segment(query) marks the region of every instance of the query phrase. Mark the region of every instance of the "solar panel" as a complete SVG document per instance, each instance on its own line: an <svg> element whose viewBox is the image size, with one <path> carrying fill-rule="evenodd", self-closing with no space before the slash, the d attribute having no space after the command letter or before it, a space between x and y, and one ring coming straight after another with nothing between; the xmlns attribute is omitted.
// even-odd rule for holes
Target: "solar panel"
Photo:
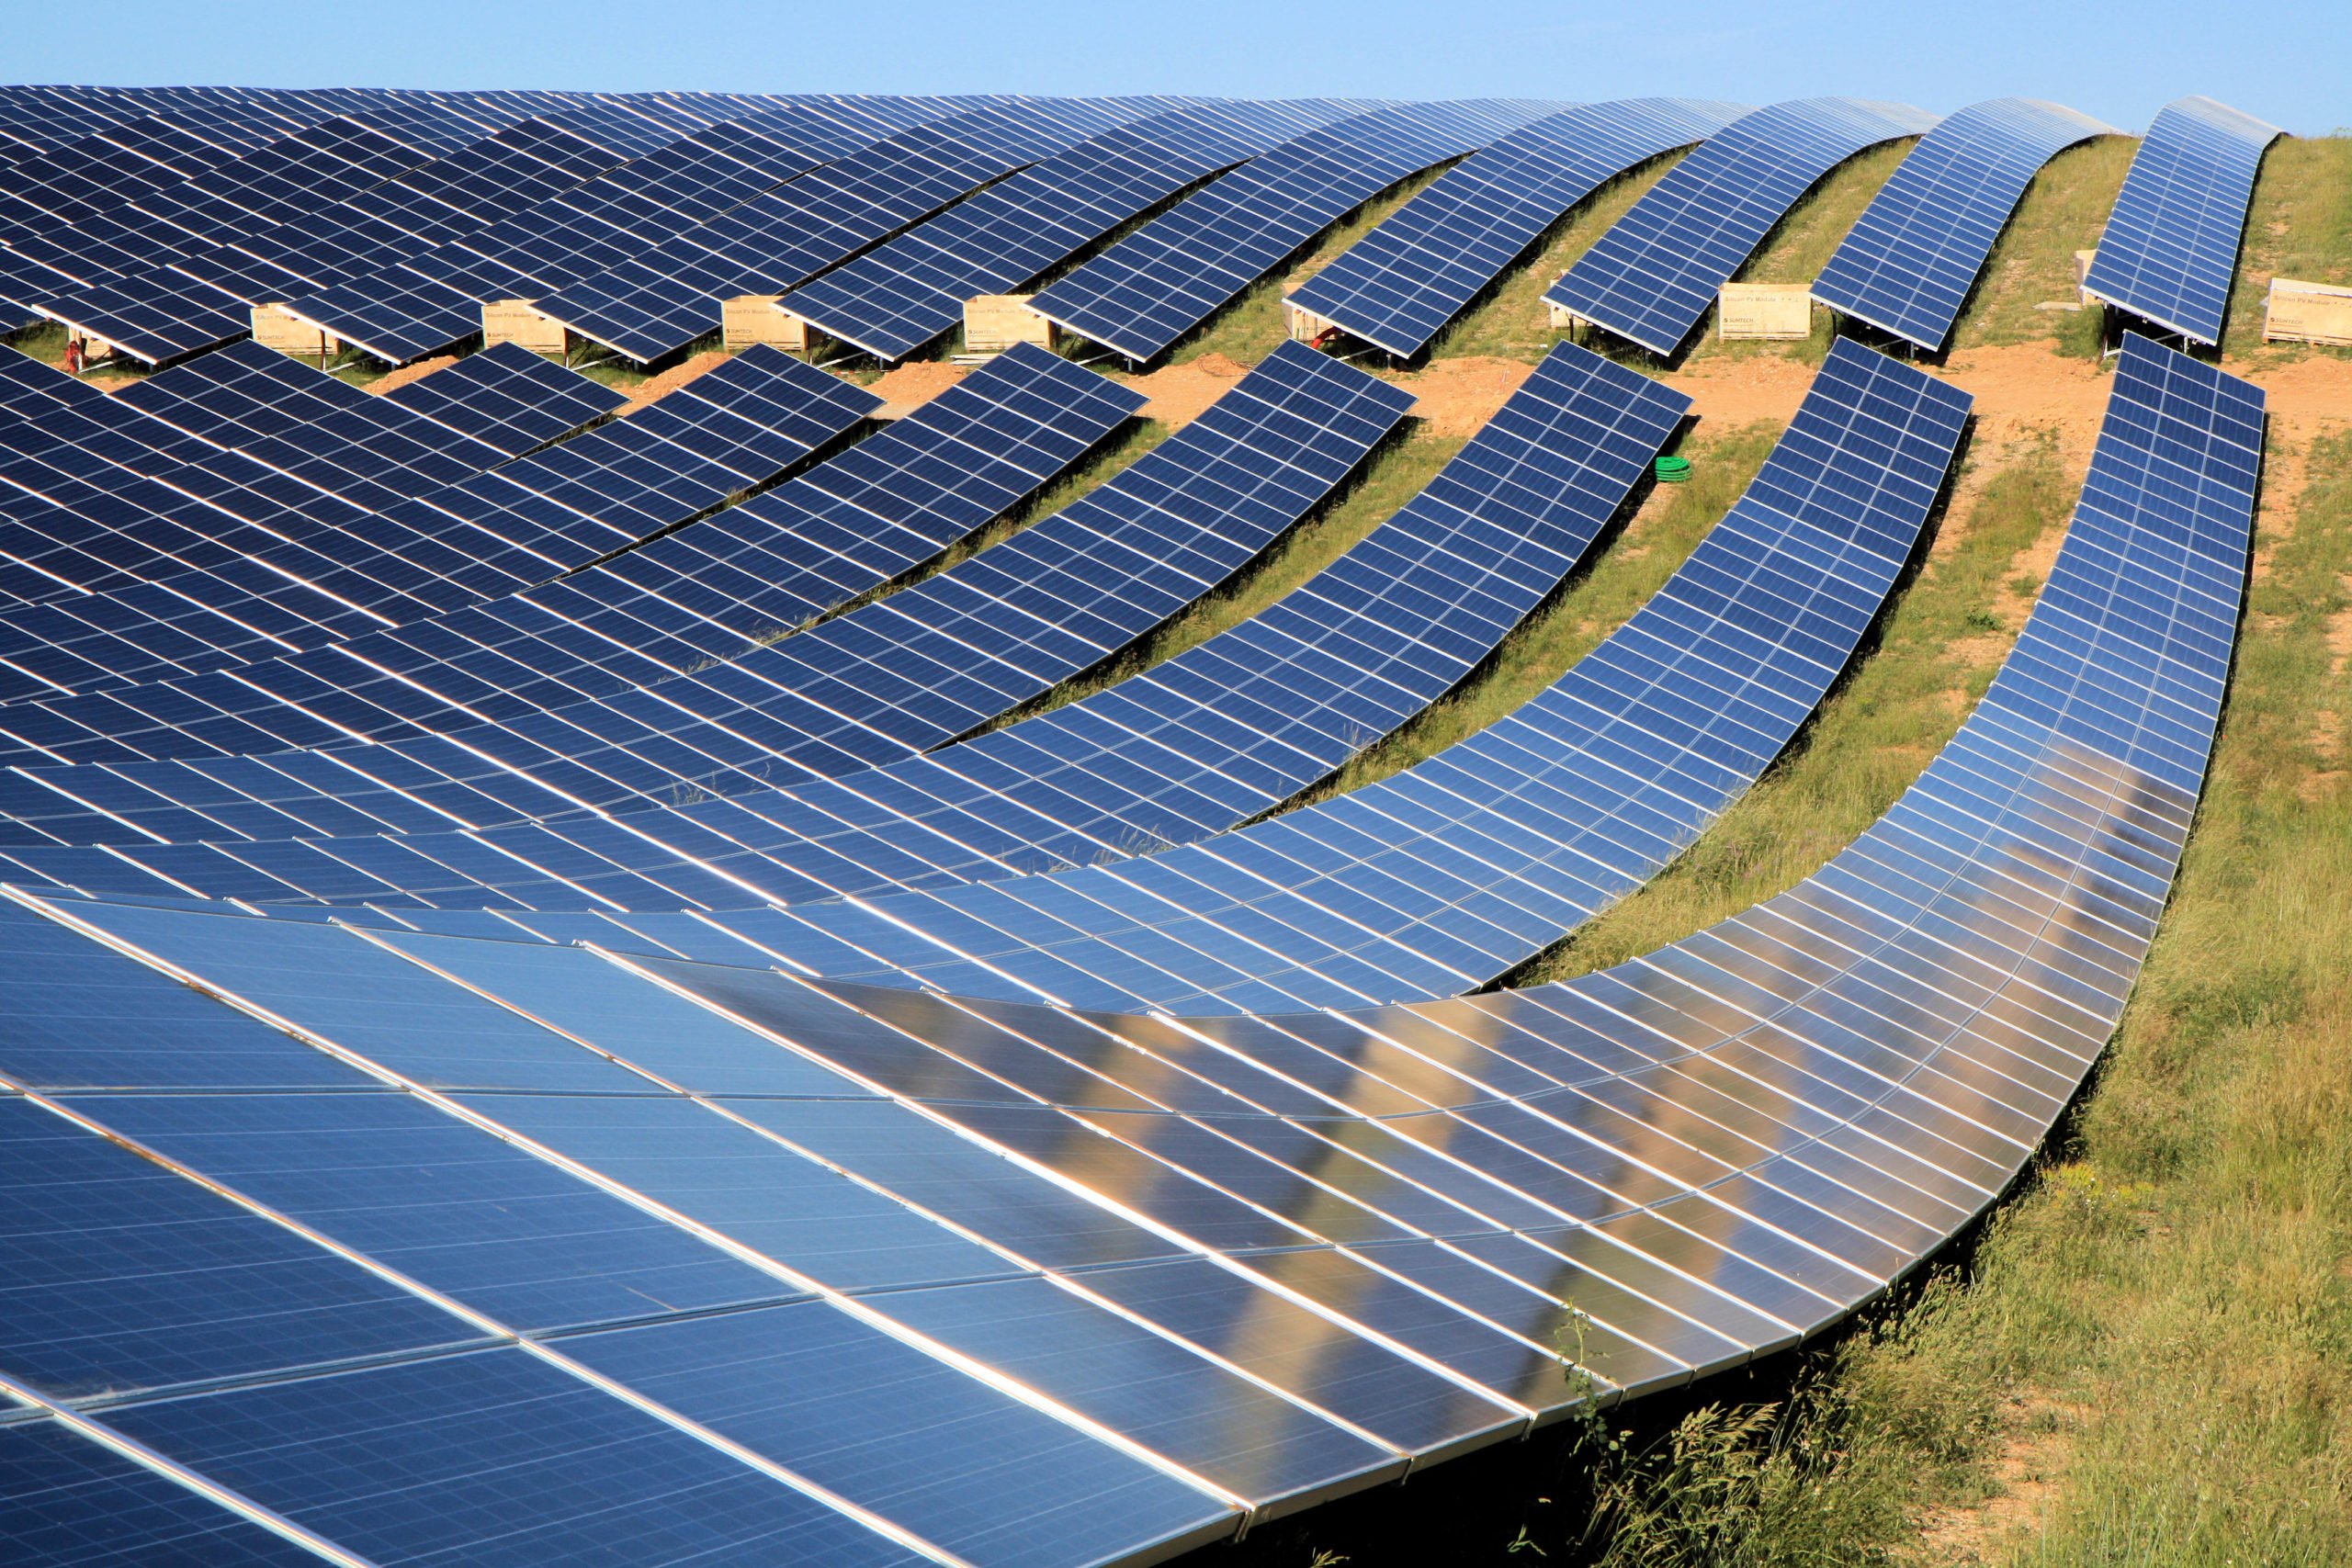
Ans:
<svg viewBox="0 0 2352 1568"><path fill-rule="evenodd" d="M1184 188L1344 110L1339 104L1273 107L1215 103L1175 110L1106 131L974 196L894 240L786 294L775 305L835 339L889 360L905 356L959 324L967 299L1026 284Z"/></svg>
<svg viewBox="0 0 2352 1568"><path fill-rule="evenodd" d="M1608 181L1653 158L1713 134L1747 109L1740 106L1668 99L1634 99L1584 105L1539 119L1479 151L1419 194L1287 298L1288 302L1402 358L1415 355L1550 228Z"/></svg>
<svg viewBox="0 0 2352 1568"><path fill-rule="evenodd" d="M1966 393L1854 344L1841 343L1750 490L1655 597L1544 694L1496 724L1394 778L1198 844L1131 862L923 893L710 915L710 923L819 974L1020 998L1046 995L1078 1005L1206 1013L1352 1005L1452 993L1490 981L1636 886L1680 852L1772 761L1850 658L1917 542L1953 455L1971 400Z"/></svg>
<svg viewBox="0 0 2352 1568"><path fill-rule="evenodd" d="M2033 99L1990 100L1955 112L1927 134L1877 194L1817 276L1811 295L1821 303L1935 352L1942 349L2004 227L2040 168L2062 150L2100 135L2118 134L2112 128L2062 106Z"/></svg>
<svg viewBox="0 0 2352 1568"><path fill-rule="evenodd" d="M2194 96L2170 104L2156 117L2132 162L2083 285L2085 292L2198 343L2219 344L2247 209L2264 153L2281 130L2209 98Z"/></svg>
<svg viewBox="0 0 2352 1568"><path fill-rule="evenodd" d="M979 880L1143 852L1202 838L1272 807L1360 750L1463 678L1568 570L1619 507L1690 405L1682 396L1583 350L1563 344L1430 487L1327 570L1257 616L1117 688L921 758L834 781L589 820L485 829L462 836L412 833L392 848L321 840L309 848L334 860L345 898L514 899L546 909L607 902L738 905ZM183 885L286 893L254 880L239 848L226 846L217 884L181 856L172 873ZM85 888L145 886L131 862L74 872ZM481 846L506 858L501 870L481 870ZM351 879L359 865L379 880L359 891ZM297 874L280 861L270 871L282 883Z"/></svg>
<svg viewBox="0 0 2352 1568"><path fill-rule="evenodd" d="M153 756L268 750L364 737L386 740L500 721L566 701L628 691L731 656L886 581L967 535L1048 483L1136 411L1140 398L1056 356L1024 345L836 457L748 502L564 579L469 610L368 634L304 656L243 664L227 671L11 711L18 745L40 726L42 754L71 754L92 739L118 739Z"/></svg>
<svg viewBox="0 0 2352 1568"><path fill-rule="evenodd" d="M149 266L190 246L231 241L244 231L298 220L307 211L350 197L437 155L428 143L405 141L361 118L337 117L278 140L245 157L193 178L144 193L136 204L124 204L13 246L19 254L76 285L89 287Z"/></svg>
<svg viewBox="0 0 2352 1568"><path fill-rule="evenodd" d="M1674 1387L1834 1325L1990 1206L2064 1110L2120 1016L2187 836L2227 679L2261 458L2260 389L2131 336L2080 508L2015 651L1951 742L1882 821L1800 886L1682 942L1582 978L1528 990L1347 1011L1226 1018L1102 1013L794 979L775 971L88 903L57 910L115 946L62 958L22 914L0 919L0 964L61 988L0 987L6 1006L43 1021L70 995L75 1032L146 1043L149 997L216 1009L177 984L82 988L90 964L199 977L273 1055L315 1042L393 1085L454 1070L501 1093L254 1094L255 1052L134 1057L114 1078L186 1089L188 1070L220 1075L209 1092L82 1095L72 1110L164 1161L143 1182L198 1175L476 1303L559 1299L491 1292L544 1259L541 1292L594 1289L580 1235L669 1241L659 1321L566 1338L527 1376L515 1351L430 1351L368 1371L117 1403L81 1421L138 1438L148 1474L181 1464L361 1551L453 1551L519 1525L462 1506L493 1406L554 1412L518 1451L537 1495L584 1486L658 1513L673 1451L613 1412L661 1412L795 1500L820 1494L912 1539L970 1552L1015 1534L1045 1562L1146 1558L1555 1417L1580 1396L1553 1362L1564 1300L1574 1302L1585 1369L1607 1393ZM1053 1505L992 1461L1024 1438L1017 1423L965 1446L927 1435L920 1484L898 1462L906 1442L827 1443L964 1408L948 1372L994 1394L1017 1388L1070 1498L1140 1485L1134 1509ZM211 1540L214 1529L80 1457L62 1484L53 1427L18 1420L0 1436L45 1484L0 1520L17 1531L128 1498L123 1529ZM740 1506L702 1511L700 1542L767 1543L768 1517ZM393 1172L447 1170L453 1200L401 1180L425 1231L389 1225ZM813 1297L713 1316L692 1309L764 1281ZM548 1095L548 1074L634 1074L627 1092ZM542 1559L574 1539L536 1501L518 1527ZM361 1477L322 1460L364 1440L376 1461ZM0 1070L47 1032L0 1031ZM452 1058L455 1017L493 1048ZM612 1443L642 1463L624 1479L597 1456ZM849 1278L923 1279L863 1293ZM774 1062L807 1077L775 1094ZM728 1030L776 1047L727 1050Z"/></svg>
<svg viewBox="0 0 2352 1568"><path fill-rule="evenodd" d="M337 204L276 225L254 224L215 244L186 246L96 285L35 302L39 311L150 364L173 359L247 333L254 306L300 294L489 224L621 164L623 151L558 126L532 119L489 136L445 158L413 168Z"/></svg>
<svg viewBox="0 0 2352 1568"><path fill-rule="evenodd" d="M0 1499L0 1545L14 1561L77 1568L130 1561L202 1562L226 1568L313 1568L318 1556L255 1522L53 1420L0 1425L0 1460L15 1481Z"/></svg>
<svg viewBox="0 0 2352 1568"><path fill-rule="evenodd" d="M639 361L659 358L718 328L720 301L741 295L780 292L885 239L981 186L1119 123L1142 117L1162 106L1129 100L1057 100L982 108L909 130L815 169L613 268L539 297L535 306L572 332Z"/></svg>
<svg viewBox="0 0 2352 1568"><path fill-rule="evenodd" d="M1345 213L1413 174L1471 152L1562 106L1520 100L1465 100L1383 107L1297 136L1224 177L1037 293L1030 307L1060 327L1138 362L1153 358Z"/></svg>
<svg viewBox="0 0 2352 1568"><path fill-rule="evenodd" d="M292 536L245 550L229 568L180 572L86 598L64 598L0 613L0 645L17 653L0 686L15 694L101 687L299 649L458 607L562 574L714 509L764 483L854 427L880 405L869 393L770 348L739 355L628 419L327 533Z"/></svg>
<svg viewBox="0 0 2352 1568"><path fill-rule="evenodd" d="M376 511L497 466L510 454L276 353L248 342L125 387L117 401Z"/></svg>
<svg viewBox="0 0 2352 1568"><path fill-rule="evenodd" d="M447 438L397 408L346 404L366 396L301 367L265 366L262 370L311 378L308 385L273 387L268 374L239 375L232 357L225 377L198 366L149 396L179 403L170 418L158 417L28 359L7 377L10 400L22 407L47 406L0 430L0 586L17 600L57 599L136 580L149 572L236 561L243 553L309 533L362 526L372 502L433 484L433 472L466 472L440 452ZM198 419L182 390L220 397L251 415L261 406L272 407L271 434L264 435L227 417ZM235 382L284 393L257 405ZM181 418L220 434L220 441L192 434L173 421ZM484 465L499 460L494 449L475 447Z"/></svg>
<svg viewBox="0 0 2352 1568"><path fill-rule="evenodd" d="M1793 100L1754 111L1722 130L1658 182L1552 286L1545 300L1657 354L1672 355L1697 328L1716 297L1809 188L1838 164L1872 145L1926 132L1938 118L1908 106L1841 98Z"/></svg>
<svg viewBox="0 0 2352 1568"><path fill-rule="evenodd" d="M154 781L156 794L219 800L224 767L252 780L258 802L344 799L393 826L418 820L421 803L436 827L450 819L435 804L498 820L687 784L714 793L764 787L787 768L799 777L852 770L943 742L1110 655L1223 581L1323 499L1404 416L1412 394L1292 344L1278 351L1197 419L1074 504L937 575L846 615L641 691L557 706L453 739L287 754L259 764L123 764L118 776Z"/></svg>
<svg viewBox="0 0 2352 1568"><path fill-rule="evenodd" d="M90 217L136 192L185 178L230 160L233 153L166 119L145 118L121 126L112 126L10 168L0 198L0 234L11 240Z"/></svg>
<svg viewBox="0 0 2352 1568"><path fill-rule="evenodd" d="M629 400L624 394L512 344L501 343L382 394L383 400L417 413L469 439L484 443L511 457L525 455L614 413Z"/></svg>
<svg viewBox="0 0 2352 1568"><path fill-rule="evenodd" d="M399 364L468 338L481 329L481 304L503 297L531 299L611 268L824 161L869 144L894 129L863 116L813 108L729 120L484 230L402 259L396 265L285 302L290 315L380 358Z"/></svg>

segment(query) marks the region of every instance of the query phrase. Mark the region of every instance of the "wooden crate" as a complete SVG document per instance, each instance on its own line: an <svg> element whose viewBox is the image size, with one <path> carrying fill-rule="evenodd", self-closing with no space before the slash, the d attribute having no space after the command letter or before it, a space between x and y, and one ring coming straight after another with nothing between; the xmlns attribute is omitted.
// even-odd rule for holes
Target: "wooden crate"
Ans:
<svg viewBox="0 0 2352 1568"><path fill-rule="evenodd" d="M1719 290L1719 337L1726 341L1801 340L1811 335L1813 302L1808 283L1725 283Z"/></svg>
<svg viewBox="0 0 2352 1568"><path fill-rule="evenodd" d="M795 354L808 353L811 334L807 321L777 308L778 294L760 294L736 297L721 301L722 341L728 350L736 351L763 344Z"/></svg>
<svg viewBox="0 0 2352 1568"><path fill-rule="evenodd" d="M1285 300L1283 306L1288 335L1297 341L1311 342L1339 326L1335 321L1301 308Z"/></svg>
<svg viewBox="0 0 2352 1568"><path fill-rule="evenodd" d="M567 350L567 333L561 324L535 308L531 300L505 299L485 302L482 308L483 344L485 348L503 343L513 343L534 353L560 355Z"/></svg>
<svg viewBox="0 0 2352 1568"><path fill-rule="evenodd" d="M1547 299L1544 302L1547 314L1547 323L1551 330L1563 332L1571 331L1582 323L1582 320L1565 307Z"/></svg>
<svg viewBox="0 0 2352 1568"><path fill-rule="evenodd" d="M2094 263L2097 253L2095 249L2076 250L2074 254L2074 274L2078 304L2086 308L2101 302L2085 288L2087 274Z"/></svg>
<svg viewBox="0 0 2352 1568"><path fill-rule="evenodd" d="M2264 340L2291 342L2352 347L2352 288L2273 277L2267 295Z"/></svg>
<svg viewBox="0 0 2352 1568"><path fill-rule="evenodd" d="M1053 350L1058 341L1058 328L1030 307L1031 295L1025 294L980 295L967 300L965 314L965 348L976 354L1002 352L1023 343Z"/></svg>
<svg viewBox="0 0 2352 1568"><path fill-rule="evenodd" d="M251 311L253 339L264 346L291 355L323 358L340 350L341 341L314 324L299 319L279 303L266 303L254 306Z"/></svg>

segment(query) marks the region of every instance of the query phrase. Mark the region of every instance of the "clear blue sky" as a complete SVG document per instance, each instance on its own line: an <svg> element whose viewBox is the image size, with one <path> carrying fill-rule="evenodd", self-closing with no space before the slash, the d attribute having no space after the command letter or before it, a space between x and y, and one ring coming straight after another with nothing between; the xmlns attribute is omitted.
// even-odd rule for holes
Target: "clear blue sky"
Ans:
<svg viewBox="0 0 2352 1568"><path fill-rule="evenodd" d="M1809 0L1530 5L1476 0L1054 0L989 6L853 0L764 5L729 0L413 0L401 5L275 0L0 0L6 73L18 82L566 87L1085 94L1154 91L1254 96L1340 95L1422 97L1509 95L1583 99L1652 93L1757 102L1833 93L1905 100L1939 111L2007 94L2053 98L2133 130L2171 97L2199 91L2305 135L2352 124L2352 0L2151 0L2135 6L2041 0Z"/></svg>

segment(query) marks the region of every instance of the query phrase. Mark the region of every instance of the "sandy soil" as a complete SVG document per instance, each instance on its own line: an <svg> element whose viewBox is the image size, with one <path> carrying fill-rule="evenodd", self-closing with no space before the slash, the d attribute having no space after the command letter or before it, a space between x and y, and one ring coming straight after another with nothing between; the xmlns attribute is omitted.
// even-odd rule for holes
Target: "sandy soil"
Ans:
<svg viewBox="0 0 2352 1568"><path fill-rule="evenodd" d="M891 368L866 389L885 401L879 418L893 419L909 412L961 381L967 373L967 367L946 363L918 361L905 363Z"/></svg>
<svg viewBox="0 0 2352 1568"><path fill-rule="evenodd" d="M1513 360L1479 355L1437 360L1423 369L1392 378L1418 396L1411 414L1426 422L1432 434L1464 437L1474 435L1532 375L1533 367Z"/></svg>
<svg viewBox="0 0 2352 1568"><path fill-rule="evenodd" d="M367 386L368 390L379 394L389 392L412 383L433 372L456 363L458 357L452 354L428 357L394 369Z"/></svg>
<svg viewBox="0 0 2352 1568"><path fill-rule="evenodd" d="M1209 354L1182 365L1164 367L1142 376L1123 379L1151 400L1142 411L1143 416L1180 427L1202 413L1221 394L1247 373L1247 367L1221 354Z"/></svg>
<svg viewBox="0 0 2352 1568"><path fill-rule="evenodd" d="M692 355L676 366L653 377L629 391L630 401L616 411L617 415L625 416L650 404L663 395L727 362L732 356L723 350L708 350Z"/></svg>

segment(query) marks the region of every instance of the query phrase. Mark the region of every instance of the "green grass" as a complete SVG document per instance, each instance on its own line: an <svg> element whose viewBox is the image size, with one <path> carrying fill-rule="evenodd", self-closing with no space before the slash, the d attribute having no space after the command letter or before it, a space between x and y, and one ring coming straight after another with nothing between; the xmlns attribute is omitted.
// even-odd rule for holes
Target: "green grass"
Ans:
<svg viewBox="0 0 2352 1568"><path fill-rule="evenodd" d="M1768 1419L1729 1382L1722 1404L1628 1459L1580 1456L1613 1512L1587 1551L1558 1525L1539 1542L1563 1561L1708 1564L2015 1564L2015 1568L2352 1562L2352 788L2346 788L2346 665L2352 634L2352 435L2335 434L2303 456L2313 479L2291 514L2274 505L2262 524L2266 567L2253 586L2222 735L2193 840L2164 926L2091 1094L1965 1255L1775 1391ZM1948 657L1971 599L2004 584L2005 553L2046 525L2058 498L2049 459L2036 453L2007 465L1984 488L1966 534L1938 558L1898 610L1885 647L1826 714L1808 745L1651 888L1593 925L1547 971L1565 975L1610 962L1770 896L1846 840L1956 719L1955 693L1982 683L1980 660Z"/></svg>
<svg viewBox="0 0 2352 1568"><path fill-rule="evenodd" d="M1542 297L1554 282L1685 154L1677 153L1657 161L1609 185L1579 207L1547 236L1534 258L1514 269L1487 295L1440 333L1430 351L1433 357L1487 355L1533 363L1541 359L1561 336L1548 326L1548 312Z"/></svg>
<svg viewBox="0 0 2352 1568"><path fill-rule="evenodd" d="M2099 320L2097 311L2043 311L2038 305L2075 301L2075 252L2094 248L2138 145L2136 138L2103 137L2059 153L2038 175L1991 254L1981 285L1965 310L1952 337L1955 349L2056 338L2065 354L2086 355L2098 352Z"/></svg>
<svg viewBox="0 0 2352 1568"><path fill-rule="evenodd" d="M2272 276L2352 286L2352 135L2338 134L2325 138L2281 140L2268 151L2253 197L2225 335L2225 351L2260 367L2312 353L2352 357L2352 350L2283 344L2266 347L2261 342L2265 295Z"/></svg>
<svg viewBox="0 0 2352 1568"><path fill-rule="evenodd" d="M1168 356L1168 364L1182 364L1215 353L1251 367L1279 347L1288 334L1283 306L1288 285L1302 284L1333 261L1445 172L1436 168L1410 178L1366 203L1317 237L1307 256L1295 266L1264 276L1212 316L1206 325L1178 344Z"/></svg>
<svg viewBox="0 0 2352 1568"><path fill-rule="evenodd" d="M62 367L68 339L66 329L58 322L44 321L20 329L6 340L16 350L53 367ZM119 355L95 366L91 372L96 384L104 387L118 384L120 379L141 378L151 373L147 367L127 355Z"/></svg>

